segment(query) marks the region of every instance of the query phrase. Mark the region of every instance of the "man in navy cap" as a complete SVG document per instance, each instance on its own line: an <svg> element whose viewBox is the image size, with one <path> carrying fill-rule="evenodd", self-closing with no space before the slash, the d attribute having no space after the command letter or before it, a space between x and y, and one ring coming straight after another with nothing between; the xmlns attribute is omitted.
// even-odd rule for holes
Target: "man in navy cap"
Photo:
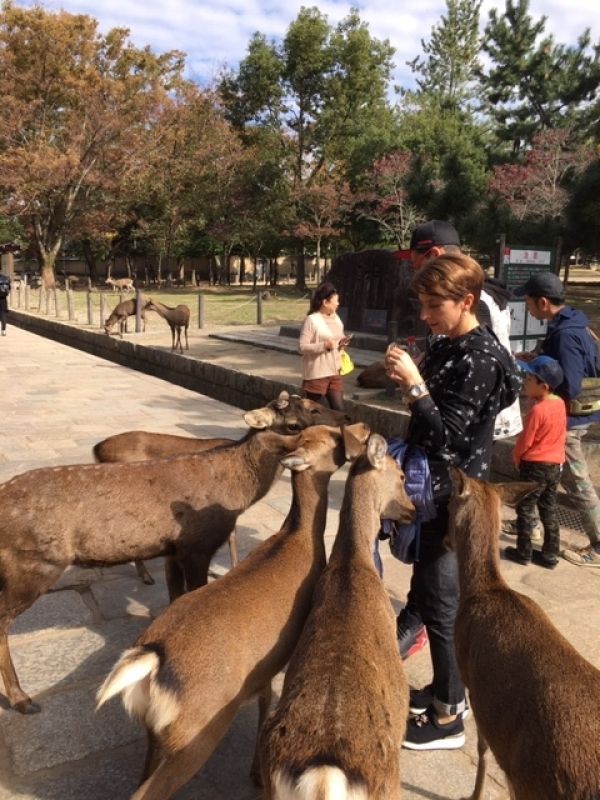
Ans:
<svg viewBox="0 0 600 800"><path fill-rule="evenodd" d="M541 353L557 360L564 372L564 379L555 392L565 401L567 412L566 462L561 481L582 514L584 527L591 544L579 549L567 549L562 552L562 557L574 565L600 568L600 502L589 474L589 470L583 451L582 440L592 423L600 421L600 408L587 415L575 414L572 402L581 392L583 378L600 377L600 366L597 346L590 333L588 319L582 312L566 305L564 286L558 276L550 272L540 272L532 275L524 285L514 290L515 296L525 296L528 311L535 319L548 321L547 333L541 347Z"/></svg>

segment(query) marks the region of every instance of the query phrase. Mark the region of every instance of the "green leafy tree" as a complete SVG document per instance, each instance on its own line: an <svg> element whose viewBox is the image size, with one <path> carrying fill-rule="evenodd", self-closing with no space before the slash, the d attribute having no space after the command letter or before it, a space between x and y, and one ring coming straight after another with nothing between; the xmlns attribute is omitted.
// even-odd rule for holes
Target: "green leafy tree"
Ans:
<svg viewBox="0 0 600 800"><path fill-rule="evenodd" d="M542 17L535 22L529 14L529 0L507 0L504 14L491 10L482 45L492 64L480 74L486 111L491 116L499 142L509 145L514 155L531 142L534 135L540 131L568 126L576 130L590 126L589 111L591 102L596 99L600 80L600 47L592 45L589 30L583 32L575 47L555 43L552 36L544 34L546 18Z"/></svg>

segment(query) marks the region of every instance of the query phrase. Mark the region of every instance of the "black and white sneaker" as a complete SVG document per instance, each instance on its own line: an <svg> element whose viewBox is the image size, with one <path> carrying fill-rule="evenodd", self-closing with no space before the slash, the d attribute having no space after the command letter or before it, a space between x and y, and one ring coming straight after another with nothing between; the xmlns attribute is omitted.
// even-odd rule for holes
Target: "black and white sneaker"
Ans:
<svg viewBox="0 0 600 800"><path fill-rule="evenodd" d="M422 715L427 712L428 707L432 705L434 699L433 694L432 685L428 684L420 690L414 689L410 689L409 698L409 713L414 716ZM467 697L465 699L465 708L462 712L462 721L466 720L470 714L470 708Z"/></svg>
<svg viewBox="0 0 600 800"><path fill-rule="evenodd" d="M464 746L465 742L464 724L460 715L452 722L445 724L440 724L437 720L434 709L431 705L424 714L409 718L403 747L414 750L445 750L458 749Z"/></svg>

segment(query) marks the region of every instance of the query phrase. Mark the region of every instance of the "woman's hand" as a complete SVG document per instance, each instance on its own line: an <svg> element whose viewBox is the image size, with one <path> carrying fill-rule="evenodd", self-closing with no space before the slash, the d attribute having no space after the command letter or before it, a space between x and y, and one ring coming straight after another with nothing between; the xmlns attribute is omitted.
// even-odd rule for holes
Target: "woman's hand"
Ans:
<svg viewBox="0 0 600 800"><path fill-rule="evenodd" d="M397 345L391 345L387 350L384 362L388 376L395 382L404 386L410 386L424 382L416 364L408 353Z"/></svg>
<svg viewBox="0 0 600 800"><path fill-rule="evenodd" d="M335 349L336 345L336 341L333 339L327 339L329 340L325 340L324 344L326 352L327 351L331 351Z"/></svg>
<svg viewBox="0 0 600 800"><path fill-rule="evenodd" d="M343 349L348 346L352 338L352 335L346 335L348 336L344 336L339 340L338 347L339 349Z"/></svg>

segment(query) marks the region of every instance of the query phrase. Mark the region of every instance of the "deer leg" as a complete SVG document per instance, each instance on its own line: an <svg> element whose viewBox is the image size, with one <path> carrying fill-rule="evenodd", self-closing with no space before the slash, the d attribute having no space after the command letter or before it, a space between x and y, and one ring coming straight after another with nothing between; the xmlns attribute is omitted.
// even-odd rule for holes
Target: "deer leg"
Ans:
<svg viewBox="0 0 600 800"><path fill-rule="evenodd" d="M185 333L186 349L189 350L188 332L188 328L186 325L185 329Z"/></svg>
<svg viewBox="0 0 600 800"><path fill-rule="evenodd" d="M239 563L239 559L237 543L237 532L235 527L234 529L230 534L228 539L230 558L232 568L236 566Z"/></svg>
<svg viewBox="0 0 600 800"><path fill-rule="evenodd" d="M146 585L154 585L155 582L145 566L144 562L141 560L135 560L134 562L136 570L138 576L142 581Z"/></svg>
<svg viewBox="0 0 600 800"><path fill-rule="evenodd" d="M212 553L196 552L186 554L183 560L183 567L186 591L191 591L208 583L208 574Z"/></svg>
<svg viewBox="0 0 600 800"><path fill-rule="evenodd" d="M198 733L191 742L176 752L168 755L163 754L156 768L132 796L131 800L169 800L178 789L186 784L201 768L210 756L227 731L237 710L237 704L230 704Z"/></svg>
<svg viewBox="0 0 600 800"><path fill-rule="evenodd" d="M272 695L272 688L270 680L263 688L258 695L258 721L255 750L253 760L250 771L250 776L256 786L261 786L262 782L260 758L260 740L262 728L270 707Z"/></svg>
<svg viewBox="0 0 600 800"><path fill-rule="evenodd" d="M487 767L486 756L488 748L488 745L478 727L478 761L475 785L472 795L467 800L483 800L484 794L484 789Z"/></svg>
<svg viewBox="0 0 600 800"><path fill-rule="evenodd" d="M141 785L155 772L162 758L159 745L153 732L149 729L147 729L147 749L143 772L140 784Z"/></svg>
<svg viewBox="0 0 600 800"><path fill-rule="evenodd" d="M10 653L6 631L0 634L0 674L2 677L6 694L12 708L23 714L31 714L38 713L41 709L39 705L33 702L29 696L23 691L19 683L18 679Z"/></svg>
<svg viewBox="0 0 600 800"><path fill-rule="evenodd" d="M185 583L183 570L177 556L167 556L165 560L165 575L169 597L169 601L172 602L179 597L185 592Z"/></svg>

